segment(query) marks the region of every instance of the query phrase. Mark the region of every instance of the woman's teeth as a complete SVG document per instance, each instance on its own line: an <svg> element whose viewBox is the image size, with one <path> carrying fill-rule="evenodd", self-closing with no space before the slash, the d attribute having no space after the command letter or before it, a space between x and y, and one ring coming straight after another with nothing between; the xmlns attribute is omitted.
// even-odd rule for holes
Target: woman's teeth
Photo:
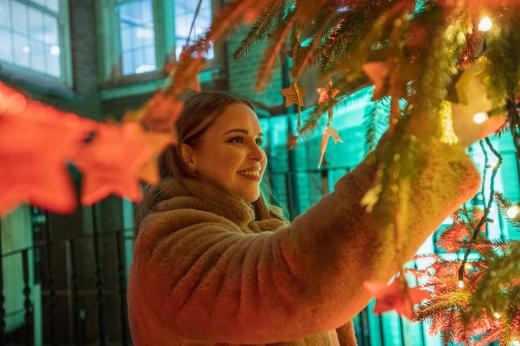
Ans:
<svg viewBox="0 0 520 346"><path fill-rule="evenodd" d="M239 174L249 176L253 176L258 177L260 176L260 172L256 170L247 170L245 171L239 171Z"/></svg>

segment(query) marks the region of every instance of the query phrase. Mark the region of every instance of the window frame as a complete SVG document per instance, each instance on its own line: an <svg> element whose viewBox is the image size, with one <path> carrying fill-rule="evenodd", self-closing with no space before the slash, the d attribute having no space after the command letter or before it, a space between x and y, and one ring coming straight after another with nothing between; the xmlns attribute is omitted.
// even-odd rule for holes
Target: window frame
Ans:
<svg viewBox="0 0 520 346"><path fill-rule="evenodd" d="M19 81L49 90L53 89L61 91L70 91L73 87L72 59L70 33L69 3L68 0L59 0L57 16L58 24L58 35L60 51L60 63L61 75L57 77L22 66L14 64L0 59L0 75L3 79ZM43 6L28 0L15 0L25 5L48 14L49 9Z"/></svg>
<svg viewBox="0 0 520 346"><path fill-rule="evenodd" d="M130 84L143 83L142 93L151 92L150 85L156 85L150 81L167 78L163 70L166 63L176 60L175 53L175 21L173 0L152 0L152 12L154 16L154 30L156 65L156 70L138 74L123 75L121 39L119 17L117 12L118 0L97 0L96 4L99 21L98 40L100 44L98 49L99 73L99 79L101 83L101 88L108 89ZM223 68L225 59L223 44L219 43L214 46L214 58L207 61L202 71L218 68ZM220 0L211 0L212 12L214 18L216 10L221 6ZM104 92L102 98L111 98L112 92ZM113 94L121 97L121 91ZM126 3L140 0L125 0Z"/></svg>

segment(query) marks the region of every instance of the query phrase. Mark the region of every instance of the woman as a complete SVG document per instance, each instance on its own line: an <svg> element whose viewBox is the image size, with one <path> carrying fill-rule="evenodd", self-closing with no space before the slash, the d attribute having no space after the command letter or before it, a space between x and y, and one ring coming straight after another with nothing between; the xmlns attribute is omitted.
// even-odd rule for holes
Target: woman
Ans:
<svg viewBox="0 0 520 346"><path fill-rule="evenodd" d="M180 144L163 154L161 168L162 182L148 193L143 203L128 292L131 331L135 345L240 344L329 345L356 345L350 321L372 298L361 286L365 280L389 280L404 263L395 263L395 249L400 248L399 259L407 260L448 215L477 191L480 183L478 173L460 145L447 145L434 140L420 140L420 150L426 153L420 173L411 183L415 191L406 203L412 211L397 240L391 232L381 232L379 223L359 203L373 181L376 164L368 159L339 180L334 191L289 224L267 206L260 194L259 185L266 167L266 156L261 147L263 135L256 115L250 103L223 93L200 93L188 100L176 125ZM485 133L462 139L469 144Z"/></svg>

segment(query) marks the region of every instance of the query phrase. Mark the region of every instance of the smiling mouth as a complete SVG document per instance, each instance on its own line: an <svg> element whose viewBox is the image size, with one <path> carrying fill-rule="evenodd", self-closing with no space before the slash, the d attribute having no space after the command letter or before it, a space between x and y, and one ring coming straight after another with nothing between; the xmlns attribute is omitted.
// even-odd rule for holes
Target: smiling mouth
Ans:
<svg viewBox="0 0 520 346"><path fill-rule="evenodd" d="M242 171L239 171L238 174L248 179L258 181L260 180L260 171L256 170L246 170Z"/></svg>

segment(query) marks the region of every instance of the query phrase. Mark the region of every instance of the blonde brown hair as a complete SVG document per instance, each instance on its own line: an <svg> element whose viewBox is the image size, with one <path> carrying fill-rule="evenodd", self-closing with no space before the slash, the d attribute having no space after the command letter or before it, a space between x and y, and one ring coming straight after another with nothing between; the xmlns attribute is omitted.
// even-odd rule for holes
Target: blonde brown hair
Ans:
<svg viewBox="0 0 520 346"><path fill-rule="evenodd" d="M197 148L201 137L205 131L215 120L218 116L222 114L227 106L238 103L242 103L250 108L254 111L252 104L246 100L230 94L221 92L200 92L192 96L186 101L183 109L175 125L178 139L178 143L182 143L187 144L194 148ZM186 167L181 152L180 145L175 145L167 148L159 158L159 169L161 180L163 182L170 178L185 177L190 177L194 178L198 176ZM138 206L136 214L136 228L139 227L140 220L160 201L170 197L166 194L167 186L161 183L155 187L150 188L145 194L143 200ZM264 185L260 197L252 204L254 208L256 219L261 220L271 218L276 218L284 220L283 216L266 202L265 197L269 194Z"/></svg>

